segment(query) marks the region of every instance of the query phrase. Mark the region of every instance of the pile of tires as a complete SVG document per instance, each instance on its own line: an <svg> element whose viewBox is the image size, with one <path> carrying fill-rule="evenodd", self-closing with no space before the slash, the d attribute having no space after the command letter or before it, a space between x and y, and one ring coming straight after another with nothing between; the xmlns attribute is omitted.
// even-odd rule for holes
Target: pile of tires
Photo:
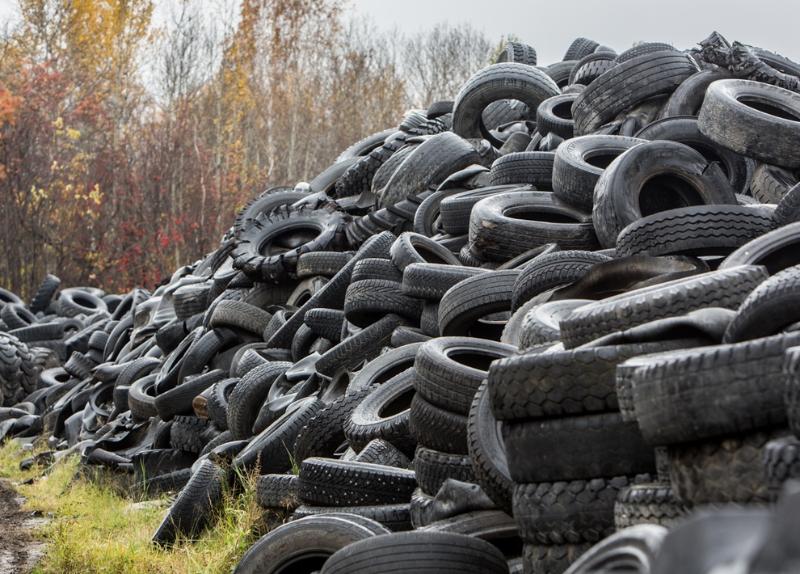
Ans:
<svg viewBox="0 0 800 574"><path fill-rule="evenodd" d="M64 289L49 275L30 304L0 290L0 439L47 440L52 449L41 461L78 453L84 462L129 474L145 493L178 492L152 540L163 547L211 528L224 491L257 474L257 499L265 511L289 520L260 537L234 569L239 573L513 572L517 573L660 572L658 549L682 544L677 527L694 508L731 502L760 508L773 502L785 481L800 477L800 165L800 95L774 86L745 80L666 44L646 42L619 54L579 37L561 62L541 68L532 47L511 41L495 63L475 73L453 100L407 113L399 126L368 137L344 151L332 166L306 184L266 190L245 206L216 251L176 272L158 288L116 296L91 288Z"/></svg>

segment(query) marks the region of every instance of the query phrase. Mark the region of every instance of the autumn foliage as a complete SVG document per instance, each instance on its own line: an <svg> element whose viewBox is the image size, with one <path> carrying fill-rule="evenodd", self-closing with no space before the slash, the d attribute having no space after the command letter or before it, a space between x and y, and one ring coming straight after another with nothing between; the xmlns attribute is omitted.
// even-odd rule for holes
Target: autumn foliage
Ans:
<svg viewBox="0 0 800 574"><path fill-rule="evenodd" d="M409 38L374 32L368 24L347 18L338 0L175 0L161 15L151 0L18 0L19 19L0 39L0 285L27 295L47 271L57 273L66 285L99 285L108 290L124 291L135 285L152 286L178 266L193 261L216 245L239 207L264 188L310 180L350 144L368 134L397 124L408 107L427 105L432 98L453 99L452 89L485 62L490 45L474 30L443 27ZM463 54L435 53L437 45ZM459 61L459 67L447 68L445 61Z"/></svg>

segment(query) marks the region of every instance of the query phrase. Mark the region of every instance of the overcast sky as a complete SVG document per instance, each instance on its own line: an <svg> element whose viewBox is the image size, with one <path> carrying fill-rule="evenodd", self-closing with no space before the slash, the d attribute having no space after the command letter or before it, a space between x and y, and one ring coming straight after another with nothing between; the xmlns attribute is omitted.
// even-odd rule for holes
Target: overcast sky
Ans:
<svg viewBox="0 0 800 574"><path fill-rule="evenodd" d="M506 34L513 34L536 48L540 63L547 64L561 59L569 44L576 36L586 36L621 51L635 42L644 40L669 42L680 48L689 48L716 29L730 41L736 40L772 50L799 61L798 23L800 19L800 2L795 0L430 0L350 0L355 11L370 16L380 28L390 29L395 26L401 31L412 32L440 21L455 23L468 22L493 38Z"/></svg>
<svg viewBox="0 0 800 574"><path fill-rule="evenodd" d="M716 29L729 39L763 47L800 61L800 45L797 28L800 21L800 1L796 0L424 0L349 0L353 14L367 16L381 29L413 33L443 21L454 23L469 22L493 39L510 33L535 47L543 64L560 60L572 39L577 36L586 36L621 51L635 42L644 40L669 42L680 48L690 47ZM11 17L16 0L0 0L0 23ZM176 0L156 0L157 5Z"/></svg>

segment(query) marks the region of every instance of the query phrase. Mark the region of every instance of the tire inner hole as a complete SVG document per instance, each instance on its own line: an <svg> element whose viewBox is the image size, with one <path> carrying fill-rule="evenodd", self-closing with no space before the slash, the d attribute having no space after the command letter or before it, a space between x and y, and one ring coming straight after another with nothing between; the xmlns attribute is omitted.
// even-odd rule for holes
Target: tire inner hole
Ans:
<svg viewBox="0 0 800 574"><path fill-rule="evenodd" d="M263 256L269 256L281 254L301 246L312 241L318 236L319 232L317 228L309 226L304 226L285 231L272 237L268 237L259 247L259 254Z"/></svg>
<svg viewBox="0 0 800 574"><path fill-rule="evenodd" d="M502 357L502 355L496 354L490 354L489 352L481 353L470 350L460 350L456 349L446 353L449 357L462 365L482 371L488 371L490 364L495 360Z"/></svg>
<svg viewBox="0 0 800 574"><path fill-rule="evenodd" d="M423 245L415 245L415 248L418 254L428 263L445 264L451 263L432 250Z"/></svg>
<svg viewBox="0 0 800 574"><path fill-rule="evenodd" d="M372 384L382 384L403 372L414 365L414 357L409 360L406 360L391 366L382 371L379 372L377 376L373 379Z"/></svg>
<svg viewBox="0 0 800 574"><path fill-rule="evenodd" d="M590 152L583 157L584 161L594 167L601 169L607 168L624 150L616 151L604 150L602 151Z"/></svg>
<svg viewBox="0 0 800 574"><path fill-rule="evenodd" d="M394 416L403 412L409 409L411 405L411 402L415 394L415 389L412 386L385 405L379 410L379 416L382 418L386 418Z"/></svg>
<svg viewBox="0 0 800 574"><path fill-rule="evenodd" d="M571 100L559 103L552 108L552 113L557 117L563 119L572 120L573 118L571 110L572 104Z"/></svg>
<svg viewBox="0 0 800 574"><path fill-rule="evenodd" d="M737 99L739 102L753 109L779 118L796 122L800 121L800 115L782 106L780 106L773 102L767 102L760 98L744 96Z"/></svg>
<svg viewBox="0 0 800 574"><path fill-rule="evenodd" d="M667 210L695 205L700 205L704 203L696 188L684 179L674 174L662 174L649 178L641 188L639 196L640 213L644 216Z"/></svg>
<svg viewBox="0 0 800 574"><path fill-rule="evenodd" d="M505 211L503 214L519 220L566 224L567 223L575 223L576 219L567 215L562 213L540 210L530 207L524 208L513 208Z"/></svg>

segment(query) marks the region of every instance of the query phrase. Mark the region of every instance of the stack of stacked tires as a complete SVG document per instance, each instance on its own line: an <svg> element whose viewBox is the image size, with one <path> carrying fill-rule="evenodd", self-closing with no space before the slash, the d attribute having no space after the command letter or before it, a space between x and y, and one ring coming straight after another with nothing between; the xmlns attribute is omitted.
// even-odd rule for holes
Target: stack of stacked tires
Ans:
<svg viewBox="0 0 800 574"><path fill-rule="evenodd" d="M0 438L47 442L50 449L24 464L46 464L76 453L87 470L99 466L127 475L147 495L177 493L152 540L162 546L197 537L214 522L225 492L240 493L252 482L270 527L235 566L238 573L508 572L534 574L624 571L651 572L666 534L702 504L770 505L786 481L800 474L800 96L783 88L751 81L663 43L643 43L621 53L579 37L558 64L540 67L533 47L510 41L495 63L475 73L454 98L406 114L399 125L356 142L310 182L263 191L241 210L217 249L155 287L115 297L94 288L60 289L59 279L49 275L29 305L10 292L0 290ZM761 60L800 82L800 65L760 49Z"/></svg>

